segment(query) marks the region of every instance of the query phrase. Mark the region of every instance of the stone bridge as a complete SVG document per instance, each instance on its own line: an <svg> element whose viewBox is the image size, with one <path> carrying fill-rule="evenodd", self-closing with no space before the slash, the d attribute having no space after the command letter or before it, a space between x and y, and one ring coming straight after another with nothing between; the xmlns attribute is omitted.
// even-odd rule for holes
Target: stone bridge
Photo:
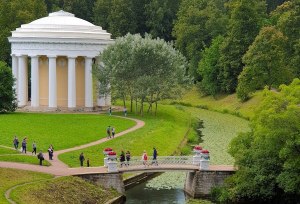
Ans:
<svg viewBox="0 0 300 204"><path fill-rule="evenodd" d="M107 188L114 188L121 193L125 193L125 189L122 174L128 172L155 173L156 172L179 171L187 172L185 184L184 189L190 196L194 198L205 197L209 196L211 188L222 185L227 177L231 176L236 171L232 165L210 165L206 164L201 166L201 161L196 159L192 156L167 156L165 157L159 156L156 161L148 160L146 164L140 157L132 157L130 162L117 162L115 159L106 161L106 165L108 169L108 173L90 173L78 174L74 175L90 181ZM203 162L210 162L207 160Z"/></svg>

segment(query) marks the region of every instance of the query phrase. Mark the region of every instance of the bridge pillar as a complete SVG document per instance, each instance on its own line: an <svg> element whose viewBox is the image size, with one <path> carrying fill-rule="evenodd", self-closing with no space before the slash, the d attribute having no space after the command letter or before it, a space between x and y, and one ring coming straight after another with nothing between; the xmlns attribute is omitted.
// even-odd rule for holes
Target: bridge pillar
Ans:
<svg viewBox="0 0 300 204"><path fill-rule="evenodd" d="M121 173L111 173L109 174L105 173L99 174L101 173L93 173L89 174L81 174L75 175L73 176L77 176L83 179L91 182L99 186L101 186L107 189L113 188L122 194L125 194L125 189L123 181L123 178Z"/></svg>
<svg viewBox="0 0 300 204"><path fill-rule="evenodd" d="M203 170L199 171L191 172L187 173L184 189L184 191L192 197L195 198L204 198L209 196L210 192L213 187L221 186L224 182L225 179L235 173L233 172L235 171L201 171Z"/></svg>

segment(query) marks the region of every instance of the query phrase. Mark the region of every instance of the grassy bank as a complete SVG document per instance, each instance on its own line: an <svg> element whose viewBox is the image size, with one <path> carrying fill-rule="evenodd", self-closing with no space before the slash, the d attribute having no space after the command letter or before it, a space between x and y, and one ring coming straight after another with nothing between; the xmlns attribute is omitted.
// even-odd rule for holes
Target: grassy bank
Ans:
<svg viewBox="0 0 300 204"><path fill-rule="evenodd" d="M228 113L243 117L248 119L253 117L254 113L254 110L258 105L262 99L263 95L262 91L255 92L251 99L245 102L241 102L237 99L236 94L226 95L219 95L214 98L215 97L209 96L203 96L199 90L195 87L194 86L192 90L187 91L185 95L183 96L181 100L179 100L175 101L175 102L190 106L199 107L205 109L212 110L225 113Z"/></svg>
<svg viewBox="0 0 300 204"><path fill-rule="evenodd" d="M101 204L105 203L111 199L119 195L116 191L112 190L113 189L107 190L103 189L93 184L87 182L77 177L60 177L62 178L53 179L49 181L41 182L33 184L26 185L21 188L17 188L12 192L11 196L13 200L20 204L29 204L27 203L36 204L46 204L50 203L63 204L70 204L68 203L77 204L86 203Z"/></svg>
<svg viewBox="0 0 300 204"><path fill-rule="evenodd" d="M19 154L19 151L7 148L1 147L0 145L0 155L7 154Z"/></svg>
<svg viewBox="0 0 300 204"><path fill-rule="evenodd" d="M32 150L31 146L33 141L37 141L37 149L40 150L46 151L51 143L55 149L55 150L64 149L87 143L106 137L106 129L109 124L115 127L117 132L127 129L135 125L135 121L112 117L101 114L57 114L15 113L13 114L4 114L0 115L0 144L7 146L13 146L12 142L14 135L18 135L20 143L26 135L28 138L28 151Z"/></svg>
<svg viewBox="0 0 300 204"><path fill-rule="evenodd" d="M233 164L233 160L227 153L227 147L230 140L237 135L238 132L248 131L248 121L231 115L219 113L192 107L186 107L178 105L160 105L158 115L156 116L146 115L143 117L131 116L144 120L146 124L143 128L119 138L116 138L105 143L92 147L60 155L60 159L72 167L78 167L79 163L78 158L80 153L84 152L86 158L89 158L92 166L96 166L103 165L103 149L107 147L111 147L119 154L121 150L130 151L132 156L138 156L142 155L143 149L147 151L149 155L152 155L152 149L154 146L157 148L159 155L171 155L176 149L182 140L189 126L191 117L198 117L204 121L205 128L203 132L205 136L204 141L201 145L211 151L211 160L212 164Z"/></svg>
<svg viewBox="0 0 300 204"><path fill-rule="evenodd" d="M5 192L9 189L17 185L23 184L25 183L37 181L45 179L49 179L53 177L51 175L33 172L20 170L1 168L0 169L0 203L3 204L10 203L6 200L5 196Z"/></svg>
<svg viewBox="0 0 300 204"><path fill-rule="evenodd" d="M0 161L13 162L24 163L28 164L32 164L39 165L39 159L38 161L37 156L21 155L22 154L18 155L0 155ZM46 160L43 161L43 166L50 166L51 164Z"/></svg>
<svg viewBox="0 0 300 204"><path fill-rule="evenodd" d="M142 128L118 138L114 139L99 145L91 147L85 149L64 154L59 157L65 163L72 167L76 167L80 165L78 159L80 153L84 152L86 158L90 158L91 165L96 166L103 165L103 149L107 147L112 147L119 155L121 150L130 151L132 156L138 156L142 155L144 149L147 151L149 155L152 155L152 151L153 147L156 147L159 155L171 155L175 151L182 140L190 124L190 113L170 105L160 105L157 116L147 115L147 113L144 117L136 116L132 116L145 121L145 126Z"/></svg>

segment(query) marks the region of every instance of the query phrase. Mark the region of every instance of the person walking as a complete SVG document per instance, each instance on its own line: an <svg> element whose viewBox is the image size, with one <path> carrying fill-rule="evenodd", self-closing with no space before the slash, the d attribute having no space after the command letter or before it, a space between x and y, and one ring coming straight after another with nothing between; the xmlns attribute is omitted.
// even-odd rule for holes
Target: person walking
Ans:
<svg viewBox="0 0 300 204"><path fill-rule="evenodd" d="M44 157L42 152L41 150L37 156L38 160L39 158L40 163L39 163L42 167L42 161L43 163Z"/></svg>
<svg viewBox="0 0 300 204"><path fill-rule="evenodd" d="M147 161L148 159L148 157L146 152L145 149L142 155L142 157L143 165L146 166L144 167L149 166Z"/></svg>
<svg viewBox="0 0 300 204"><path fill-rule="evenodd" d="M113 139L115 135L115 128L113 126L111 130L112 136Z"/></svg>
<svg viewBox="0 0 300 204"><path fill-rule="evenodd" d="M157 158L157 151L155 147L153 147L153 153L152 166L153 164L158 165Z"/></svg>
<svg viewBox="0 0 300 204"><path fill-rule="evenodd" d="M130 158L131 156L129 151L127 151L126 154L126 162L127 160L126 165L129 166Z"/></svg>
<svg viewBox="0 0 300 204"><path fill-rule="evenodd" d="M26 142L27 138L28 137L25 137L22 142L22 154L24 151L26 155L27 152L27 140Z"/></svg>
<svg viewBox="0 0 300 204"><path fill-rule="evenodd" d="M80 162L80 166L83 167L83 163L85 159L83 153L84 152L82 152L79 157Z"/></svg>
<svg viewBox="0 0 300 204"><path fill-rule="evenodd" d="M33 152L36 156L36 145L35 141L33 141L32 147L33 149L32 154L33 156Z"/></svg>
<svg viewBox="0 0 300 204"><path fill-rule="evenodd" d="M121 151L120 160L120 167L122 168L123 165L125 165L125 154L123 150Z"/></svg>
<svg viewBox="0 0 300 204"><path fill-rule="evenodd" d="M123 113L124 111L124 116L127 117L127 109L124 105Z"/></svg>
<svg viewBox="0 0 300 204"><path fill-rule="evenodd" d="M49 160L53 160L54 149L52 145L53 144L51 144L48 149L49 159Z"/></svg>
<svg viewBox="0 0 300 204"><path fill-rule="evenodd" d="M109 107L109 114L111 117L112 113L112 109L113 108Z"/></svg>
<svg viewBox="0 0 300 204"><path fill-rule="evenodd" d="M111 138L111 128L112 127L108 126L106 131L107 133L107 139Z"/></svg>
<svg viewBox="0 0 300 204"><path fill-rule="evenodd" d="M18 150L19 141L17 137L18 136L15 136L13 142L13 144L16 150Z"/></svg>

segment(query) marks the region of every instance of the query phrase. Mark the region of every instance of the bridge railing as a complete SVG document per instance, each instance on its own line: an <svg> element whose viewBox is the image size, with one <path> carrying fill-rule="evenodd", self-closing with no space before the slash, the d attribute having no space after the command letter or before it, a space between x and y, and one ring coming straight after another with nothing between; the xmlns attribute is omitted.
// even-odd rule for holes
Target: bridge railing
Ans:
<svg viewBox="0 0 300 204"><path fill-rule="evenodd" d="M156 160L154 160L150 157L148 157L148 159L146 163L142 160L142 157L141 157L133 156L135 157L131 157L130 161L128 163L127 161L123 162L118 161L118 167L137 167L154 166L169 165L167 166L173 165L171 166L184 165L193 165L193 157L191 156L158 156Z"/></svg>

